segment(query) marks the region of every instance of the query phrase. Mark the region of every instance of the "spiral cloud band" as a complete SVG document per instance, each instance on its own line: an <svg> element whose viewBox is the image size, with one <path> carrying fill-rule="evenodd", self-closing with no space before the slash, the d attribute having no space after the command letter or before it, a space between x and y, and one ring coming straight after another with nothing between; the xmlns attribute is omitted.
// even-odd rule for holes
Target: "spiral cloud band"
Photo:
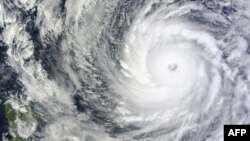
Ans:
<svg viewBox="0 0 250 141"><path fill-rule="evenodd" d="M167 21L163 21L161 23L146 21L147 23L137 23L136 27L132 27L132 33L128 35L124 56L125 59L122 65L131 82L126 84L121 84L126 89L121 91L135 104L142 107L146 106L147 109L158 105L164 109L165 106L175 104L179 105L183 98L187 99L187 97L199 97L206 96L207 91L211 96L216 95L220 91L221 79L219 72L221 62L220 57L221 52L217 48L215 39L207 33L196 31L192 31L196 29L189 29L187 26L174 23L164 23ZM171 65L176 65L175 68L171 68ZM155 27L151 27L150 25L155 25Z"/></svg>
<svg viewBox="0 0 250 141"><path fill-rule="evenodd" d="M90 0L3 0L0 4L0 93L0 111L7 122L2 127L0 131L2 139L19 137L25 140L60 141L86 141L90 140L125 141L223 141L223 124L250 124L250 94L250 73L250 50L249 46L250 34L249 18L250 2L246 0L232 1L223 0L217 1L195 0L112 0L105 1ZM8 111L14 112L15 118L10 118ZM29 122L22 117L30 118Z"/></svg>

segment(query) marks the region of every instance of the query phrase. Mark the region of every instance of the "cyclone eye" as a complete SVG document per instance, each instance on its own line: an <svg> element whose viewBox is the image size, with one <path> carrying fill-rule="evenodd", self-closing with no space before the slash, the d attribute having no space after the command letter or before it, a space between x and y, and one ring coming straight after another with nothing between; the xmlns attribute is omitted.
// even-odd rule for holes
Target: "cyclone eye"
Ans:
<svg viewBox="0 0 250 141"><path fill-rule="evenodd" d="M168 70L172 72L176 71L178 66L177 65L176 63L172 63L168 65Z"/></svg>

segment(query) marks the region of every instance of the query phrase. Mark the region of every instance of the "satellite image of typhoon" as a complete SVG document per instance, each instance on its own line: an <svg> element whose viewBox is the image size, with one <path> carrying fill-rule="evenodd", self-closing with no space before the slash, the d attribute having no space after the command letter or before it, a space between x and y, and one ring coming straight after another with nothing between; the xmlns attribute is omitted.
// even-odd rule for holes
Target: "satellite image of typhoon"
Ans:
<svg viewBox="0 0 250 141"><path fill-rule="evenodd" d="M223 141L224 134L223 129L224 125L239 124L250 124L250 0L0 0L0 141Z"/></svg>

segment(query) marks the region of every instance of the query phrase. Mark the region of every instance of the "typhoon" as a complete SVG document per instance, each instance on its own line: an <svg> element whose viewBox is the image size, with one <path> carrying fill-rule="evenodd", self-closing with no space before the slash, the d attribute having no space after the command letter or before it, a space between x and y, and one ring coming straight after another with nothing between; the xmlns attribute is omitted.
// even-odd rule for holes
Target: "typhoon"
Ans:
<svg viewBox="0 0 250 141"><path fill-rule="evenodd" d="M0 0L0 140L7 141L130 141L223 141L223 125L228 124L250 124L250 72L250 1L244 0L120 0Z"/></svg>

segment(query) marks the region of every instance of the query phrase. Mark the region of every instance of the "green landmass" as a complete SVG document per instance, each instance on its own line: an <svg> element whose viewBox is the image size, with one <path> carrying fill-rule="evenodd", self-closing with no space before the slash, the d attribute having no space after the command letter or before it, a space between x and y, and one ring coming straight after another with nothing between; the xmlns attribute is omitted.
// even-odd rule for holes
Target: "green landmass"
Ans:
<svg viewBox="0 0 250 141"><path fill-rule="evenodd" d="M27 106L25 106L25 109L28 111L24 113L13 108L14 107L10 104L12 103L6 103L5 106L5 117L8 123L9 129L9 133L2 137L4 141L28 141L28 139L23 138L18 134L17 129L17 125L16 121L17 119L22 122L29 123L33 122L37 122L39 118L39 116L34 110ZM21 104L20 100L18 103L18 104L20 103Z"/></svg>

